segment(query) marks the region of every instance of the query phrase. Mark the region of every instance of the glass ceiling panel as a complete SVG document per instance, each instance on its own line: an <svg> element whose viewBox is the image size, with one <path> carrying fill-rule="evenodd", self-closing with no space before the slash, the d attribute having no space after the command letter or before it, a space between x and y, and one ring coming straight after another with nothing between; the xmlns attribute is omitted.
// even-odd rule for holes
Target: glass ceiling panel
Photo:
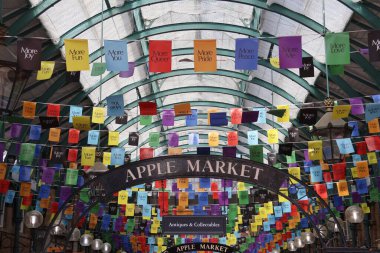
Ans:
<svg viewBox="0 0 380 253"><path fill-rule="evenodd" d="M253 19L254 8L252 6L224 1L196 0L192 1L173 1L141 7L141 11L145 28L181 23L196 22L211 22L248 27ZM77 25L101 12L102 0L63 0L58 2L39 17L52 38L57 39ZM259 30L277 36L303 35L303 49L320 61L324 62L324 51L323 38L317 33L304 25L291 19L269 11L261 11ZM87 24L89 28L76 37L89 39L90 53L98 49L101 44L101 27L104 26L104 39L122 39L131 34L136 29L132 12L116 15L111 18L104 20L103 24ZM203 31L180 31L157 35L146 39L168 39L173 40L173 49L184 48L193 48L193 39L216 39L218 48L235 50L235 39L247 37L239 34L205 30ZM221 87L238 90L240 80L229 77L199 74L166 78L159 89L164 90L193 86L202 86ZM273 85L275 89L280 88L290 93L297 101L302 102L308 94L307 90L303 88L288 78L260 65L257 71L252 72L252 76L271 83L273 74ZM268 4L276 3L322 24L322 0L268 0ZM326 25L328 29L335 32L342 31L352 15L352 11L336 0L328 0L326 4ZM162 99L165 105L181 101L212 101L238 104L239 98L230 95L218 94L212 95L208 92L196 92L168 96ZM117 76L105 82L102 87L102 100L106 97L125 86L149 78L146 65L140 65L135 70L134 76L123 80ZM247 93L252 94L267 101L272 103L272 91L254 84L247 84ZM193 62L179 62L183 58L193 59L193 55L173 56L173 70L193 69ZM133 42L128 45L128 55L130 61L135 61L143 56L141 48L141 42ZM90 77L90 71L82 71L81 76L81 82L85 90L92 87L99 82L99 77ZM235 71L233 58L218 56L217 68ZM266 59L270 48L270 43L260 40L259 56ZM134 88L123 96L127 104L138 99ZM291 104L288 100L275 93L273 99L274 105ZM138 88L143 98L151 93L150 83ZM90 97L96 104L100 99L100 91L98 87L90 93ZM144 127L138 124L130 127L122 134L122 138L126 138L128 131L140 129ZM244 107L261 106L254 102L242 99ZM111 7L124 5L124 0L110 0ZM130 119L139 114L135 107L128 111ZM315 84L316 77L304 79L311 85ZM107 126L113 130L121 127L113 122ZM274 45L272 57L278 56L278 47ZM297 110L291 109L291 116L296 117ZM41 0L30 0L34 6ZM160 131L161 127L155 127L150 131ZM260 124L265 130L272 126ZM294 73L298 75L298 69L289 69ZM144 140L150 134L147 132L140 141ZM197 107L205 111L206 107ZM285 128L291 124L283 124ZM246 130L243 125L239 129ZM315 69L316 76L320 73ZM160 117L154 117L156 121ZM241 148L246 152L247 148ZM103 6L107 8L104 1ZM262 135L261 139L266 141Z"/></svg>

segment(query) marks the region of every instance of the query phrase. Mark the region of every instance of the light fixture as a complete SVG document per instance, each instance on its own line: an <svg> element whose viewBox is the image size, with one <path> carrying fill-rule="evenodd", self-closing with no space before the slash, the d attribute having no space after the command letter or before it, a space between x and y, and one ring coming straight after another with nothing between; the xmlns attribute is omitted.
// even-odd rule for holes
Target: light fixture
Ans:
<svg viewBox="0 0 380 253"><path fill-rule="evenodd" d="M334 233L338 233L340 232L339 227L343 228L343 220L341 218L337 217L335 217L338 222L338 224L335 221L333 217L330 217L327 222L327 226L328 230ZM339 226L337 225L339 224Z"/></svg>
<svg viewBox="0 0 380 253"><path fill-rule="evenodd" d="M328 230L326 226L322 225L318 224L320 225L317 225L317 227L319 231L319 233L315 228L313 232L313 233L316 238L318 236L318 232L319 234L323 239L327 237L328 233Z"/></svg>
<svg viewBox="0 0 380 253"><path fill-rule="evenodd" d="M101 249L102 253L107 253L111 252L112 248L111 244L107 242L105 243L104 243Z"/></svg>
<svg viewBox="0 0 380 253"><path fill-rule="evenodd" d="M81 237L81 233L79 229L78 228L74 228L74 229L70 237L69 241L75 242L79 241Z"/></svg>
<svg viewBox="0 0 380 253"><path fill-rule="evenodd" d="M312 244L315 242L315 237L313 233L311 232L302 232L301 235L301 239L303 243L307 245Z"/></svg>
<svg viewBox="0 0 380 253"><path fill-rule="evenodd" d="M94 250L101 250L101 249L103 245L103 241L100 239L94 239L91 244L91 249Z"/></svg>
<svg viewBox="0 0 380 253"><path fill-rule="evenodd" d="M65 233L65 229L63 224L58 224L60 225L56 225L52 228L51 233L52 235L57 236L61 236Z"/></svg>
<svg viewBox="0 0 380 253"><path fill-rule="evenodd" d="M303 248L305 245L300 236L297 236L296 238L295 236L294 243L297 249L298 248Z"/></svg>
<svg viewBox="0 0 380 253"><path fill-rule="evenodd" d="M297 247L295 245L294 241L288 241L288 251L295 252L293 251L297 251Z"/></svg>
<svg viewBox="0 0 380 253"><path fill-rule="evenodd" d="M40 212L36 210L32 210L32 211L27 212L24 218L24 223L27 228L32 229L37 228L41 226L43 222L43 216Z"/></svg>
<svg viewBox="0 0 380 253"><path fill-rule="evenodd" d="M281 252L277 249L274 249L270 252L273 253L279 253Z"/></svg>
<svg viewBox="0 0 380 253"><path fill-rule="evenodd" d="M84 247L87 247L91 245L93 241L93 236L89 234L83 234L80 238L80 245Z"/></svg>
<svg viewBox="0 0 380 253"><path fill-rule="evenodd" d="M326 109L325 113L314 126L311 133L319 139L323 141L323 147L324 161L330 164L338 163L342 161L343 157L340 153L337 145L334 139L345 138L350 137L351 129L345 121L341 118L337 119L333 119L333 115L334 99L327 97L323 102Z"/></svg>
<svg viewBox="0 0 380 253"><path fill-rule="evenodd" d="M347 221L352 224L357 224L363 222L364 218L364 214L362 208L358 206L353 205L353 206L348 207L345 212L345 217L346 221Z"/></svg>

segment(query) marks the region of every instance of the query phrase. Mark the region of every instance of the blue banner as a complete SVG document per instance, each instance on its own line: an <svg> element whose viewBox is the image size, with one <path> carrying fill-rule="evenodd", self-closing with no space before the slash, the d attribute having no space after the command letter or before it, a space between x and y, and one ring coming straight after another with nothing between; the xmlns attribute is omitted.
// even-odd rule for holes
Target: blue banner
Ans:
<svg viewBox="0 0 380 253"><path fill-rule="evenodd" d="M258 50L259 40L255 38L242 38L240 39L236 39L235 58L235 69L240 70L256 70L257 68L258 56Z"/></svg>
<svg viewBox="0 0 380 253"><path fill-rule="evenodd" d="M111 164L114 165L123 165L124 163L125 149L123 148L117 147L119 148L112 148L111 151Z"/></svg>
<svg viewBox="0 0 380 253"><path fill-rule="evenodd" d="M108 71L113 71L118 72L123 71L127 71L129 67L128 64L127 42L128 41L122 40L105 40L104 43L105 54L106 62L106 66Z"/></svg>
<svg viewBox="0 0 380 253"><path fill-rule="evenodd" d="M113 95L115 96L111 96L107 97L107 116L123 116L124 114L124 102L123 95Z"/></svg>

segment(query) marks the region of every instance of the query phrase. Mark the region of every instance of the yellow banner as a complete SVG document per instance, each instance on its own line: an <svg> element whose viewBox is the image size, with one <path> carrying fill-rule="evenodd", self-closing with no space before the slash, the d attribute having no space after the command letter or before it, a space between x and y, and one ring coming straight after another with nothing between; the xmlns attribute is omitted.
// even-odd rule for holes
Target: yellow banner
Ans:
<svg viewBox="0 0 380 253"><path fill-rule="evenodd" d="M108 145L111 146L117 146L119 143L119 132L115 131L109 131L108 136L109 137L108 140Z"/></svg>
<svg viewBox="0 0 380 253"><path fill-rule="evenodd" d="M177 181L177 188L180 189L187 189L188 187L188 178L178 178Z"/></svg>
<svg viewBox="0 0 380 253"><path fill-rule="evenodd" d="M120 191L118 193L118 204L121 204L126 205L128 202L128 191L124 190Z"/></svg>
<svg viewBox="0 0 380 253"><path fill-rule="evenodd" d="M133 204L126 204L125 215L126 216L134 216L135 206L135 204L131 203Z"/></svg>
<svg viewBox="0 0 380 253"><path fill-rule="evenodd" d="M99 124L103 124L105 119L106 113L106 108L102 107L93 107L92 116L92 122L95 123Z"/></svg>
<svg viewBox="0 0 380 253"><path fill-rule="evenodd" d="M89 130L91 129L91 125L90 118L89 116L74 116L73 119L73 126L75 129L88 131Z"/></svg>
<svg viewBox="0 0 380 253"><path fill-rule="evenodd" d="M283 116L281 117L277 117L277 122L284 123L285 123L289 122L290 118L290 112L289 105L280 105L276 107L278 108L276 109L285 109L285 112Z"/></svg>
<svg viewBox="0 0 380 253"><path fill-rule="evenodd" d="M290 167L292 168L288 168L288 173L293 176L297 178L297 179L301 179L301 176L300 167ZM298 183L293 179L291 179L291 183L294 184Z"/></svg>
<svg viewBox="0 0 380 253"><path fill-rule="evenodd" d="M81 165L84 166L93 166L95 162L95 154L96 148L94 147L82 147L81 160Z"/></svg>
<svg viewBox="0 0 380 253"><path fill-rule="evenodd" d="M188 192L180 192L179 195L179 200L178 205L182 207L184 207L188 206Z"/></svg>
<svg viewBox="0 0 380 253"><path fill-rule="evenodd" d="M312 160L322 160L323 158L323 154L322 141L309 141L308 144L308 151L309 159Z"/></svg>
<svg viewBox="0 0 380 253"><path fill-rule="evenodd" d="M208 138L209 146L218 146L219 144L219 133L215 131L208 133Z"/></svg>
<svg viewBox="0 0 380 253"><path fill-rule="evenodd" d="M278 130L276 129L271 129L267 131L268 143L271 144L277 144L278 142Z"/></svg>
<svg viewBox="0 0 380 253"><path fill-rule="evenodd" d="M103 164L106 165L110 165L111 163L111 152L103 152Z"/></svg>
<svg viewBox="0 0 380 253"><path fill-rule="evenodd" d="M214 72L217 70L216 57L216 40L194 40L194 71L197 72Z"/></svg>
<svg viewBox="0 0 380 253"><path fill-rule="evenodd" d="M333 107L333 113L332 118L335 119L343 118L347 118L349 114L351 109L351 105L338 105Z"/></svg>
<svg viewBox="0 0 380 253"><path fill-rule="evenodd" d="M55 65L55 62L53 61L41 61L41 68L37 73L37 80L46 80L50 79L53 73Z"/></svg>
<svg viewBox="0 0 380 253"><path fill-rule="evenodd" d="M178 147L168 147L168 155L182 155L182 148Z"/></svg>
<svg viewBox="0 0 380 253"><path fill-rule="evenodd" d="M89 70L90 68L89 61L89 57L88 40L82 39L65 39L64 41L65 45L66 59L66 67L67 71L74 71Z"/></svg>
<svg viewBox="0 0 380 253"><path fill-rule="evenodd" d="M337 182L338 194L338 195L342 197L345 196L349 196L348 185L347 186L347 181L343 180L345 181L341 181Z"/></svg>

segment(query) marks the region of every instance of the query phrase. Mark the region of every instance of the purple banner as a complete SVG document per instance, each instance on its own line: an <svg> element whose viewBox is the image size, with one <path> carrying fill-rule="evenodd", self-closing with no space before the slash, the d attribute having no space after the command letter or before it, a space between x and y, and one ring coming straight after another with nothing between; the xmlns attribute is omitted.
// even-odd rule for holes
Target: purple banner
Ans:
<svg viewBox="0 0 380 253"><path fill-rule="evenodd" d="M134 73L135 66L135 62L128 62L128 70L126 71L120 71L119 76L121 78L125 78L132 77Z"/></svg>
<svg viewBox="0 0 380 253"><path fill-rule="evenodd" d="M280 37L279 40L279 52L280 68L299 68L303 67L302 58L302 37L300 36L291 36L287 37Z"/></svg>

